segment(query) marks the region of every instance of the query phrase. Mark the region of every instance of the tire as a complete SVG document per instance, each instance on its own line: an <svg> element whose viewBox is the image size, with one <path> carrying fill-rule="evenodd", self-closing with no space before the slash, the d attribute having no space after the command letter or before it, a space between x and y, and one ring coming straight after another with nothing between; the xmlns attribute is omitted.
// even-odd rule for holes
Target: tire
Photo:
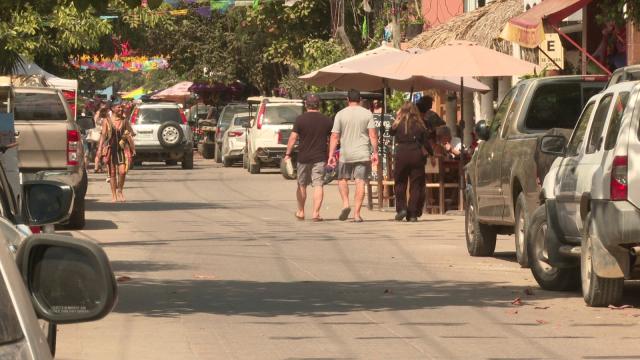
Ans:
<svg viewBox="0 0 640 360"><path fill-rule="evenodd" d="M598 276L593 270L593 250L591 234L591 214L588 213L585 224L585 231L583 235L581 250L581 284L584 301L589 307L600 307L619 304L622 298L624 283L624 278L603 278Z"/></svg>
<svg viewBox="0 0 640 360"><path fill-rule="evenodd" d="M529 267L526 242L526 233L529 226L529 216L524 193L520 193L517 198L515 209L515 229L514 233L516 253L516 258L521 267L525 268Z"/></svg>
<svg viewBox="0 0 640 360"><path fill-rule="evenodd" d="M215 151L215 144L206 142L202 144L202 150L201 154L204 159L213 159L215 155L214 153Z"/></svg>
<svg viewBox="0 0 640 360"><path fill-rule="evenodd" d="M160 143L163 148L171 149L181 145L185 138L184 132L182 128L178 123L171 121L163 123L159 128L157 135L158 139Z"/></svg>
<svg viewBox="0 0 640 360"><path fill-rule="evenodd" d="M260 170L260 165L258 161L256 160L255 164L252 164L249 160L249 170L250 174L259 174L261 169Z"/></svg>
<svg viewBox="0 0 640 360"><path fill-rule="evenodd" d="M165 160L165 164L168 166L174 166L178 164L178 161L176 160Z"/></svg>
<svg viewBox="0 0 640 360"><path fill-rule="evenodd" d="M193 151L187 151L189 152L185 153L183 159L181 163L182 169L189 170L190 170L194 168L194 156Z"/></svg>
<svg viewBox="0 0 640 360"><path fill-rule="evenodd" d="M283 177L288 180L295 180L297 177L296 171L294 167L293 173L288 171L287 172L287 168L286 163L284 159L282 159L280 163L280 171Z"/></svg>
<svg viewBox="0 0 640 360"><path fill-rule="evenodd" d="M68 222L66 225L67 228L75 230L80 230L84 228L86 223L85 218L85 198L81 197L74 203L74 207L71 214Z"/></svg>
<svg viewBox="0 0 640 360"><path fill-rule="evenodd" d="M222 163L222 151L221 146L220 146L216 144L215 147L215 161L218 163Z"/></svg>
<svg viewBox="0 0 640 360"><path fill-rule="evenodd" d="M86 170L87 169L83 170L83 177L80 184L78 192L78 196L82 198L84 198L86 195L88 188L88 175Z"/></svg>
<svg viewBox="0 0 640 360"><path fill-rule="evenodd" d="M249 164L248 157L246 151L243 152L243 157L242 161L243 167L244 169L248 169L248 162Z"/></svg>
<svg viewBox="0 0 640 360"><path fill-rule="evenodd" d="M233 164L233 160L232 160L227 157L222 156L222 163L224 167L231 167Z"/></svg>
<svg viewBox="0 0 640 360"><path fill-rule="evenodd" d="M474 200L472 191L469 191L467 205L465 209L465 234L467 247L469 255L474 256L492 256L495 250L497 234L496 230L492 226L478 223L476 205Z"/></svg>
<svg viewBox="0 0 640 360"><path fill-rule="evenodd" d="M546 205L544 204L535 210L531 217L526 235L526 243L528 247L529 264L534 278L543 289L555 291L565 291L574 290L577 286L578 268L563 268L555 267L548 263L547 234L548 229Z"/></svg>

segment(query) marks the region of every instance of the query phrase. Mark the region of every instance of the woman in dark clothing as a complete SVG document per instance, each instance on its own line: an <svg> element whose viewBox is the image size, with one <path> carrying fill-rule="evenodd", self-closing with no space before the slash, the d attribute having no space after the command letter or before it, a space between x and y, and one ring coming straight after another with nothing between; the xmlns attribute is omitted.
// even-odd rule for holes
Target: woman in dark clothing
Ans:
<svg viewBox="0 0 640 360"><path fill-rule="evenodd" d="M422 214L422 209L424 205L425 179L425 162L427 154L430 153L427 136L427 130L415 105L407 101L398 112L390 131L395 138L395 168L394 173L395 187L396 213L395 220L402 221L405 217L408 221L415 222ZM407 200L407 187L408 183L410 195Z"/></svg>
<svg viewBox="0 0 640 360"><path fill-rule="evenodd" d="M133 156L135 156L135 148L133 140L133 131L129 122L125 120L121 105L114 105L112 116L106 119L102 125L101 137L99 146L100 156L108 167L110 184L112 195L112 202L120 201L124 203L125 199L123 192L126 175L129 169Z"/></svg>

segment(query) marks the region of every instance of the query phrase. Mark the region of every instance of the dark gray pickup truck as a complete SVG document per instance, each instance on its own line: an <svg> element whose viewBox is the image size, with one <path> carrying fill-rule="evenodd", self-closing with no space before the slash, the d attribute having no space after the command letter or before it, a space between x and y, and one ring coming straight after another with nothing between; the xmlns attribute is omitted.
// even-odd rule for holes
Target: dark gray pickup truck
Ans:
<svg viewBox="0 0 640 360"><path fill-rule="evenodd" d="M523 80L513 87L500 104L491 122L479 121L475 128L478 138L482 140L471 161L466 167L466 191L465 224L467 248L470 256L492 256L495 250L497 234L515 234L516 255L518 263L524 267L528 266L525 237L531 214L538 207L541 184L554 158L539 151L539 140L546 134L552 133L569 136L586 101L605 87L607 78L590 76L560 76Z"/></svg>

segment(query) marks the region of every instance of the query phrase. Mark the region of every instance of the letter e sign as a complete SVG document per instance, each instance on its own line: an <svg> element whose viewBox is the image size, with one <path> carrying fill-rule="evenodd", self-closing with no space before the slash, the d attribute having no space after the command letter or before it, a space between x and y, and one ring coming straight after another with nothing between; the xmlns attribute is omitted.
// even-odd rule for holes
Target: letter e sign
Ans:
<svg viewBox="0 0 640 360"><path fill-rule="evenodd" d="M545 52L539 51L538 55L539 61L539 65L543 68L550 69L558 69L557 64L562 70L564 67L564 49L561 42L560 37L557 33L546 33L544 42L539 47Z"/></svg>

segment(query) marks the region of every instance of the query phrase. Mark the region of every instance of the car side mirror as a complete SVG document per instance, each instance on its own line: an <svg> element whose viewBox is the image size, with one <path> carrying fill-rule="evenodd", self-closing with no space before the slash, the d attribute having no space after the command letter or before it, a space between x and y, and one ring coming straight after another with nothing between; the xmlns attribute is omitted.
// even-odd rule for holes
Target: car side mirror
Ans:
<svg viewBox="0 0 640 360"><path fill-rule="evenodd" d="M59 182L46 180L34 180L23 183L23 205L24 217L27 223L32 226L40 226L59 223L68 219L70 215L74 197L73 189L68 185Z"/></svg>
<svg viewBox="0 0 640 360"><path fill-rule="evenodd" d="M485 120L481 120L476 124L475 129L476 134L480 140L482 140L486 141L490 139L491 134L490 129Z"/></svg>
<svg viewBox="0 0 640 360"><path fill-rule="evenodd" d="M540 144L540 151L545 154L553 155L558 156L564 156L565 154L567 142L566 138L564 136L556 135L546 135L541 138Z"/></svg>
<svg viewBox="0 0 640 360"><path fill-rule="evenodd" d="M95 122L93 118L94 117L90 117L87 116L83 117L77 117L79 118L75 121L81 129L85 131L91 129L95 128Z"/></svg>
<svg viewBox="0 0 640 360"><path fill-rule="evenodd" d="M106 253L96 242L72 237L50 234L37 234L25 239L18 251L16 260L32 300L35 310L39 317L52 323L65 324L97 320L106 316L114 307L117 297L117 285Z"/></svg>

